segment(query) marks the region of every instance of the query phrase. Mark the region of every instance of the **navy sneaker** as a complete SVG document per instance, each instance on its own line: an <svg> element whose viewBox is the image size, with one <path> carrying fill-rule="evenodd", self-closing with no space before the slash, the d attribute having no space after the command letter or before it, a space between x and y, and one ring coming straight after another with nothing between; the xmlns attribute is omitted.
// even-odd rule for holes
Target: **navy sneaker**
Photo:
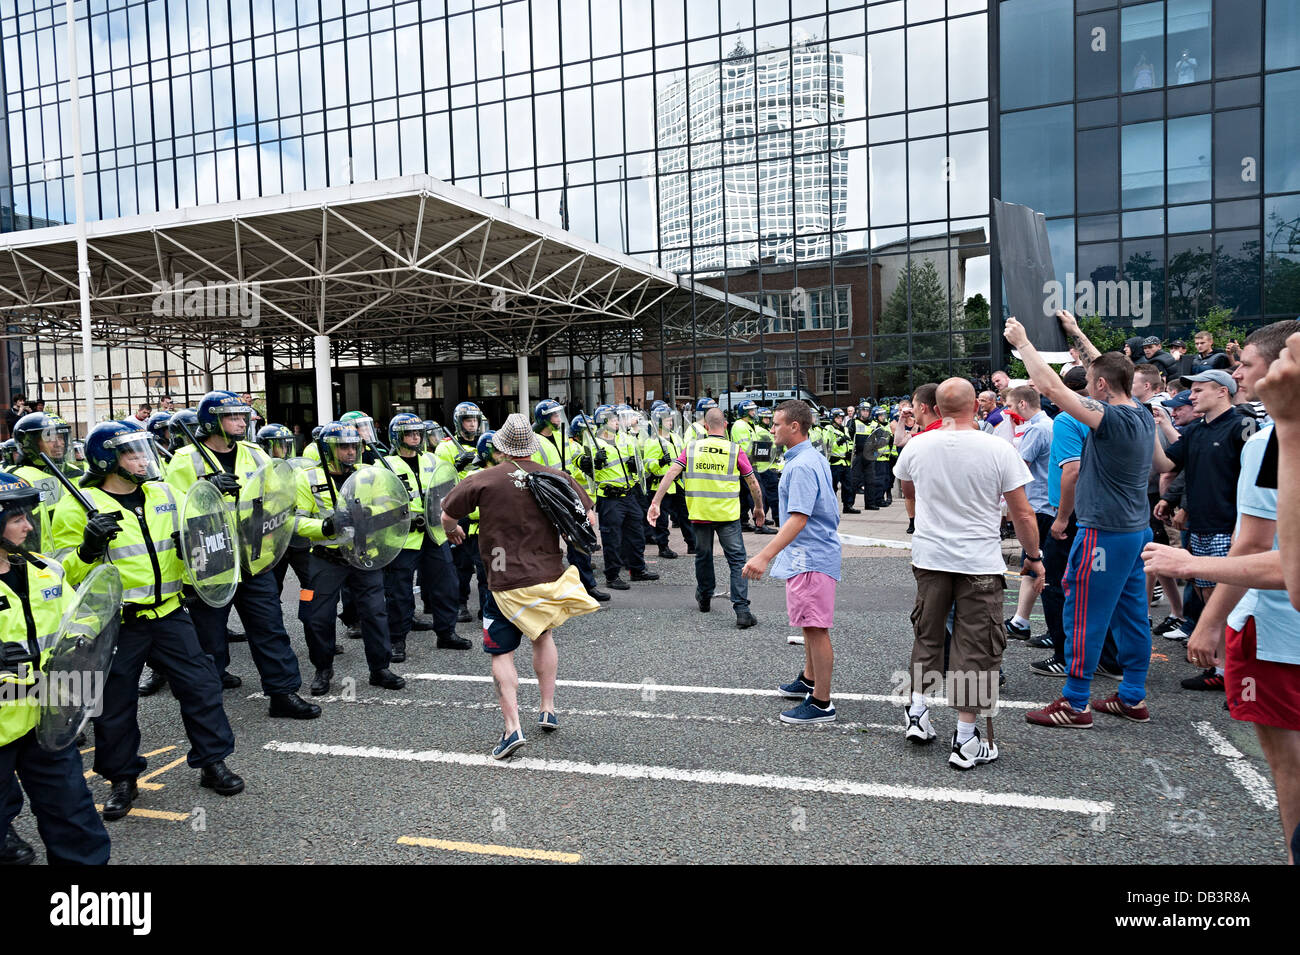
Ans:
<svg viewBox="0 0 1300 955"><path fill-rule="evenodd" d="M833 703L825 709L815 705L810 694L797 706L780 714L780 720L785 723L794 724L806 724L832 722L836 720L836 712Z"/></svg>
<svg viewBox="0 0 1300 955"><path fill-rule="evenodd" d="M1052 649L1054 646L1054 642L1049 632L1031 638L1027 641L1027 645L1032 648L1045 649Z"/></svg>
<svg viewBox="0 0 1300 955"><path fill-rule="evenodd" d="M1023 640L1028 640L1032 636L1030 626L1021 626L1014 623L1012 618L1006 618L1004 622L1004 626L1007 636L1012 639Z"/></svg>
<svg viewBox="0 0 1300 955"><path fill-rule="evenodd" d="M494 748L491 755L496 759L500 760L508 757L516 750L525 745L526 741L521 729L513 732L508 737L503 733L500 741Z"/></svg>
<svg viewBox="0 0 1300 955"><path fill-rule="evenodd" d="M539 727L545 732L554 732L558 727L558 722L555 713L551 711L544 711L539 714L538 723Z"/></svg>
<svg viewBox="0 0 1300 955"><path fill-rule="evenodd" d="M806 681L801 671L794 681L779 686L779 692L784 698L801 700L813 693L815 689L814 685Z"/></svg>

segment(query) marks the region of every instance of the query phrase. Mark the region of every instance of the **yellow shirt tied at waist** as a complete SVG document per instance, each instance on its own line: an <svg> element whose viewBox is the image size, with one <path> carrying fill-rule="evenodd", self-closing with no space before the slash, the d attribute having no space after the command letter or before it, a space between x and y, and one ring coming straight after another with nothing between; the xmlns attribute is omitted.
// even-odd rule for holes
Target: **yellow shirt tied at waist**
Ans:
<svg viewBox="0 0 1300 955"><path fill-rule="evenodd" d="M543 633L575 617L595 612L601 605L587 593L575 566L570 565L557 581L506 591L493 591L492 596L499 610L509 622L534 641ZM485 619L483 623L485 630L490 622Z"/></svg>

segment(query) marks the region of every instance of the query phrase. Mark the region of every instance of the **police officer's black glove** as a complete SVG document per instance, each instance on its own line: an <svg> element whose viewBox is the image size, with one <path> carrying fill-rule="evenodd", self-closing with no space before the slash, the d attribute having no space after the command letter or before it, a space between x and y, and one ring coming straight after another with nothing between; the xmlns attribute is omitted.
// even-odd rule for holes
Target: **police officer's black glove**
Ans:
<svg viewBox="0 0 1300 955"><path fill-rule="evenodd" d="M109 541L121 530L118 524L121 515L102 513L97 513L88 517L87 523L83 534L83 541L78 550L78 555L84 562L94 562L105 556L108 550Z"/></svg>
<svg viewBox="0 0 1300 955"><path fill-rule="evenodd" d="M412 530L419 531L424 531L427 526L427 522L423 514L416 514L412 516L411 526Z"/></svg>
<svg viewBox="0 0 1300 955"><path fill-rule="evenodd" d="M325 518L322 522L322 532L326 538L332 538L336 536L337 530L336 523L333 515Z"/></svg>
<svg viewBox="0 0 1300 955"><path fill-rule="evenodd" d="M638 473L638 463L635 458L630 458L625 462L627 470L628 476L636 476Z"/></svg>
<svg viewBox="0 0 1300 955"><path fill-rule="evenodd" d="M457 471L461 471L468 467L475 459L475 453L471 452L465 452L455 457L454 466Z"/></svg>
<svg viewBox="0 0 1300 955"><path fill-rule="evenodd" d="M223 471L218 473L204 475L206 479L224 495L236 496L238 494L240 487L238 479L233 475Z"/></svg>
<svg viewBox="0 0 1300 955"><path fill-rule="evenodd" d="M594 459L595 467L598 469L604 468L608 458L605 448L601 448L596 451Z"/></svg>

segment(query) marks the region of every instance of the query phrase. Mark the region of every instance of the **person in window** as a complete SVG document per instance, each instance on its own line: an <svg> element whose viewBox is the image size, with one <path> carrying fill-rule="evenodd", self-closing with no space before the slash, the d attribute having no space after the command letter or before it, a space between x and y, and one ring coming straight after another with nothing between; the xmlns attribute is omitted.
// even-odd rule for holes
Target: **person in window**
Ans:
<svg viewBox="0 0 1300 955"><path fill-rule="evenodd" d="M1190 53L1190 49L1184 48L1175 64L1176 84L1184 84L1196 82L1196 73L1198 62Z"/></svg>
<svg viewBox="0 0 1300 955"><path fill-rule="evenodd" d="M1139 55L1139 60L1134 69L1133 90L1152 89L1155 85L1155 67L1144 51Z"/></svg>

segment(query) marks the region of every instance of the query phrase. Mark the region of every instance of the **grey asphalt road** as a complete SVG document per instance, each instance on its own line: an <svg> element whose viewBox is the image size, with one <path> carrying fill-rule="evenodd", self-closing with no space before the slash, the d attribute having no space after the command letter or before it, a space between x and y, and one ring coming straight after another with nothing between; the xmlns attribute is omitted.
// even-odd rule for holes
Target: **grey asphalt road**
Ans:
<svg viewBox="0 0 1300 955"><path fill-rule="evenodd" d="M940 739L925 748L905 743L899 707L888 699L909 659L913 586L906 552L847 547L834 631L838 723L816 727L788 727L776 719L788 704L773 693L802 666L802 648L789 645L782 584L769 578L750 587L759 627L739 632L723 597L706 616L693 606L693 563L647 557L664 579L635 585L595 613L560 629L559 731L546 737L535 728L537 687L524 683L520 693L528 744L506 765L485 758L501 730L479 631L464 623L459 630L476 641L473 651L436 650L430 634L412 634L404 691L369 688L360 641L346 640L322 719L305 722L268 719L246 644L234 644L232 667L245 684L224 697L238 742L229 764L248 781L244 794L224 799L198 787L198 773L180 761L187 749L175 701L166 692L141 701L142 750L156 774L129 817L109 824L117 863L443 863L535 860L568 863L637 862L950 862L1073 863L1273 863L1286 861L1268 770L1249 727L1229 720L1218 694L1183 692L1177 682L1192 672L1178 646L1156 637L1150 682L1153 722L1142 726L1099 714L1091 731L1038 729L1024 723L1025 704L1051 701L1061 683L1030 674L1027 664L1041 653L1013 640L1004 660L1008 681L994 729L1002 758L966 774L948 769L948 740L956 716L943 705L932 710ZM308 681L311 676L293 599L285 599L285 619ZM15 826L35 843L35 825L26 811ZM532 677L528 651L520 649L520 676ZM107 784L92 776L91 789L102 802ZM1096 696L1112 693L1112 684L1101 680ZM765 540L746 535L751 554Z"/></svg>

